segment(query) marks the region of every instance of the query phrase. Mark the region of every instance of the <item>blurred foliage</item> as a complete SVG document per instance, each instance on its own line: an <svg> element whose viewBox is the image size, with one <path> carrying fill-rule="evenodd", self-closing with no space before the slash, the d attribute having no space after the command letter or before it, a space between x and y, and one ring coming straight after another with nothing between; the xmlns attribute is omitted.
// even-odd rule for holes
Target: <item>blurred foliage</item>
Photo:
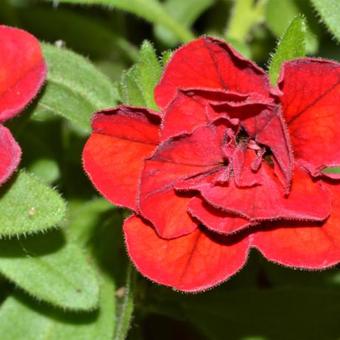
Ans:
<svg viewBox="0 0 340 340"><path fill-rule="evenodd" d="M90 128L92 112L123 102L157 109L151 93L173 49L196 36L209 34L228 40L242 53L268 69L273 83L277 81L282 62L306 54L340 60L339 40L340 4L338 0L56 0L1 0L0 5L0 23L20 27L31 32L44 42L43 49L49 68L47 83L40 95L24 114L11 122L11 128L23 151L22 170L0 190L0 286L0 340L53 339L83 340L128 339L136 340L171 339L241 339L245 340L308 339L340 339L340 325L337 312L340 307L340 276L336 268L323 272L300 272L269 264L254 251L245 269L225 284L204 294L186 295L156 285L139 276L128 263L120 226L127 213L100 198L82 171L81 152Z"/></svg>

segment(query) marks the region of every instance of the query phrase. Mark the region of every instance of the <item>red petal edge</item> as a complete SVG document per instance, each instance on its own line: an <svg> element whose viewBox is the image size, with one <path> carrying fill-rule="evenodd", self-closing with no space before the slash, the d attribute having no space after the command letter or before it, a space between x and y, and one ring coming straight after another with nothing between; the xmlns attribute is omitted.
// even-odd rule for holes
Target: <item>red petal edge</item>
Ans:
<svg viewBox="0 0 340 340"><path fill-rule="evenodd" d="M38 40L26 31L6 26L0 26L0 71L1 75L0 80L0 122L3 122L11 118L23 110L37 93L45 80L47 69Z"/></svg>
<svg viewBox="0 0 340 340"><path fill-rule="evenodd" d="M155 90L155 98L159 107L163 109L172 101L178 89L195 88L216 89L246 93L254 92L261 98L269 96L270 86L265 72L255 64L243 57L224 41L209 37L202 37L191 42L185 45L176 51L166 67L162 78Z"/></svg>
<svg viewBox="0 0 340 340"><path fill-rule="evenodd" d="M225 234L231 234L243 229L251 227L252 225L249 220L245 218L217 209L211 206L205 201L198 197L193 197L190 201L188 206L188 210L189 214L198 220L207 228L218 233Z"/></svg>
<svg viewBox="0 0 340 340"><path fill-rule="evenodd" d="M94 185L103 196L114 204L124 206L132 209L136 209L136 197L139 179L140 174L144 165L145 158L151 155L158 143L159 121L157 114L147 109L121 106L116 109L112 110L101 111L94 116L93 123L93 132L85 145L83 152L83 164L86 172Z"/></svg>
<svg viewBox="0 0 340 340"><path fill-rule="evenodd" d="M143 275L160 284L170 286L178 290L190 292L198 292L216 286L229 278L241 269L244 265L247 259L249 246L249 242L247 238L227 242L226 239L216 235L209 234L199 229L188 235L176 239L168 240L160 238L151 227L144 223L142 219L134 215L125 221L124 226L125 239L129 255L137 268Z"/></svg>
<svg viewBox="0 0 340 340"><path fill-rule="evenodd" d="M332 194L333 204L333 209L330 217L322 224L293 224L285 223L273 228L268 227L268 229L264 228L252 236L252 246L257 248L268 260L287 266L304 269L324 269L340 262L340 186L334 185L327 185Z"/></svg>
<svg viewBox="0 0 340 340"><path fill-rule="evenodd" d="M20 161L21 155L21 150L19 146L13 137L10 131L4 126L0 125L0 184L2 184L10 177L17 167Z"/></svg>
<svg viewBox="0 0 340 340"><path fill-rule="evenodd" d="M323 221L328 217L331 211L331 202L328 190L320 182L313 182L308 173L303 169L296 167L294 172L294 176L292 190L288 197L285 197L281 187L269 167L265 162L261 165L262 185L256 186L249 188L237 188L232 180L229 184L218 186L201 186L199 190L203 198L210 204L217 208L243 216L253 222L258 222L268 220L272 221L285 219L292 220L296 220Z"/></svg>

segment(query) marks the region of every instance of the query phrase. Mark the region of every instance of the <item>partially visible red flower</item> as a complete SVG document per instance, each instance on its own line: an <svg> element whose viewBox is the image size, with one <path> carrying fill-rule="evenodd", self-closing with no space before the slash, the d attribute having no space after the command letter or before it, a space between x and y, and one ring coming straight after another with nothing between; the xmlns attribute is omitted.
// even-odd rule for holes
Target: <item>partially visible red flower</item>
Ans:
<svg viewBox="0 0 340 340"><path fill-rule="evenodd" d="M22 30L1 25L0 28L0 184L5 182L17 167L21 156L21 149L14 139L10 131L5 127L2 124L22 111L37 93L43 83L46 73L46 66L41 51L39 43L35 37Z"/></svg>
<svg viewBox="0 0 340 340"><path fill-rule="evenodd" d="M215 285L229 278L245 264L250 248L257 248L267 259L288 266L309 269L322 269L340 262L340 189L337 176L324 174L323 169L332 165L340 165L340 149L338 145L340 126L340 64L331 61L307 58L284 63L278 87L271 87L264 71L243 57L222 41L205 37L190 43L176 51L166 68L162 78L155 90L155 98L160 109L159 113L143 108L123 106L97 113L93 120L93 132L85 146L83 156L85 170L98 190L114 204L130 208L135 213L123 223L128 253L139 271L153 281L185 291L199 291Z"/></svg>

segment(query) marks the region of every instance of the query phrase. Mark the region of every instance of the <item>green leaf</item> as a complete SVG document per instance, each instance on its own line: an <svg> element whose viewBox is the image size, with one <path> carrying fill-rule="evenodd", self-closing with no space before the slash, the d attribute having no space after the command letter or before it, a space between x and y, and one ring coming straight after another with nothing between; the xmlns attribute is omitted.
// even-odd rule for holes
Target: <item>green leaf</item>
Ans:
<svg viewBox="0 0 340 340"><path fill-rule="evenodd" d="M1 340L59 340L63 339L72 340L92 340L96 339L105 340L111 340L114 332L115 320L115 294L113 282L108 281L104 281L101 286L99 310L91 313L68 313L57 310L44 305L34 303L27 297L17 293L13 296L8 297L0 309L0 318Z"/></svg>
<svg viewBox="0 0 340 340"><path fill-rule="evenodd" d="M59 167L57 163L54 159L44 158L40 158L33 162L28 169L30 172L42 179L42 180L48 184L50 184L56 181L60 176L60 172Z"/></svg>
<svg viewBox="0 0 340 340"><path fill-rule="evenodd" d="M79 129L86 134L90 131L90 119L95 111L116 105L118 96L116 89L107 78L92 65L87 59L68 50L50 45L44 43L43 50L48 66L47 84L38 102L33 114L33 118L38 118L44 115L52 113L63 117L69 120Z"/></svg>
<svg viewBox="0 0 340 340"><path fill-rule="evenodd" d="M326 25L329 30L339 42L340 40L340 28L339 24L340 20L340 0L310 0L320 16L322 20Z"/></svg>
<svg viewBox="0 0 340 340"><path fill-rule="evenodd" d="M276 37L279 38L286 32L289 25L296 17L302 14L306 16L307 14L308 21L312 20L312 16L313 14L306 1L292 0L287 0L283 1L279 0L268 0L266 7L265 14L266 23L269 28ZM306 23L306 50L310 53L315 53L318 48L318 41L317 36L312 30L310 26L311 22ZM315 28L313 25L313 30Z"/></svg>
<svg viewBox="0 0 340 340"><path fill-rule="evenodd" d="M0 240L0 273L23 289L35 298L43 300L53 305L72 310L90 310L96 308L98 303L98 282L94 271L88 262L81 249L75 244L65 241L63 234L59 231L55 231L45 235L37 235L28 239L12 240Z"/></svg>
<svg viewBox="0 0 340 340"><path fill-rule="evenodd" d="M44 41L57 41L61 39L65 45L75 50L84 55L89 56L97 60L107 58L112 62L112 55L116 56L118 51L118 58L123 54L133 61L136 61L138 51L127 39L115 32L114 27L107 27L106 23L102 20L98 19L90 13L86 15L83 11L79 12L74 11L70 8L60 8L57 10L52 10L45 6L43 8L36 6L30 6L29 11L25 7L18 10L17 13L21 22L24 23L26 29L37 36ZM86 45L83 40L78 38L86 32ZM60 34L60 27L64 27L63 34Z"/></svg>
<svg viewBox="0 0 340 340"><path fill-rule="evenodd" d="M164 7L168 14L169 14L184 26L190 28L192 25L204 11L212 5L216 0L168 0L164 2ZM155 28L155 32L158 38L168 45L174 46L178 41L177 36L173 34L173 32L161 25L157 25Z"/></svg>
<svg viewBox="0 0 340 340"><path fill-rule="evenodd" d="M136 273L130 262L127 268L126 283L123 289L124 294L120 303L118 307L118 311L117 322L115 331L114 340L126 340L127 336L130 326L133 314L134 308L134 290L136 275Z"/></svg>
<svg viewBox="0 0 340 340"><path fill-rule="evenodd" d="M78 4L97 5L102 5L116 8L122 10L126 11L135 15L139 16L148 21L154 24L160 24L167 28L177 36L180 41L185 42L193 39L192 33L183 25L172 18L167 12L160 2L156 0L58 0L58 3ZM45 0L47 1L54 2L54 0Z"/></svg>
<svg viewBox="0 0 340 340"><path fill-rule="evenodd" d="M173 55L173 51L171 50L167 50L163 52L161 56L161 64L163 68L167 65Z"/></svg>
<svg viewBox="0 0 340 340"><path fill-rule="evenodd" d="M296 17L291 23L279 42L276 50L271 60L269 68L269 76L272 84L275 85L278 79L282 63L289 60L305 56L305 31L306 33L304 18L302 17Z"/></svg>
<svg viewBox="0 0 340 340"><path fill-rule="evenodd" d="M44 231L57 225L63 218L65 214L66 207L64 202L58 193L40 181L34 176L21 170L12 180L1 187L0 196L0 236L15 236L19 234L30 234Z"/></svg>
<svg viewBox="0 0 340 340"><path fill-rule="evenodd" d="M141 48L138 62L129 70L123 75L120 84L120 93L123 103L138 106L145 106L149 108L157 110L157 106L154 100L154 89L161 76L162 68L155 51L151 43L145 40Z"/></svg>
<svg viewBox="0 0 340 340"><path fill-rule="evenodd" d="M339 174L340 172L340 167L332 166L334 167L329 167L323 170L322 172L328 174Z"/></svg>
<svg viewBox="0 0 340 340"><path fill-rule="evenodd" d="M69 212L67 228L68 237L73 241L82 246L86 246L91 238L95 228L101 223L102 214L108 212L114 208L110 203L100 197L91 201L74 201L69 203L69 207L68 212Z"/></svg>
<svg viewBox="0 0 340 340"><path fill-rule="evenodd" d="M138 73L135 66L133 66L127 71L123 73L119 85L119 91L121 99L123 103L129 105L145 107L146 103L143 95L142 90L137 82L138 77Z"/></svg>

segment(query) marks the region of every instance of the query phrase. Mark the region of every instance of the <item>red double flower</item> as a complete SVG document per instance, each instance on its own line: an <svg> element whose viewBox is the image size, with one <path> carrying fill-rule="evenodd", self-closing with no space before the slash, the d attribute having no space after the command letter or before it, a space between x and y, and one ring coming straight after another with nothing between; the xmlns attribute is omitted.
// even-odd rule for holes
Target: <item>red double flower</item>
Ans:
<svg viewBox="0 0 340 340"><path fill-rule="evenodd" d="M22 30L5 26L0 26L0 184L5 182L18 166L21 156L21 150L19 146L8 129L1 124L20 113L33 98L37 93L45 80L46 72L46 67L38 40L28 33Z"/></svg>
<svg viewBox="0 0 340 340"><path fill-rule="evenodd" d="M222 41L207 37L193 41L175 52L155 90L155 98L161 112L154 112L145 108L123 106L97 113L93 120L93 132L85 146L83 156L85 170L96 187L107 199L117 205L129 208L135 213L123 223L129 255L140 272L154 281L185 291L203 290L226 280L245 264L250 248L257 248L267 259L288 266L310 269L322 269L340 262L340 187L337 183L337 175L327 174L326 167L340 164L340 148L337 141L340 128L340 65L335 62L318 59L304 58L285 63L277 87L271 87L264 71L240 55Z"/></svg>

